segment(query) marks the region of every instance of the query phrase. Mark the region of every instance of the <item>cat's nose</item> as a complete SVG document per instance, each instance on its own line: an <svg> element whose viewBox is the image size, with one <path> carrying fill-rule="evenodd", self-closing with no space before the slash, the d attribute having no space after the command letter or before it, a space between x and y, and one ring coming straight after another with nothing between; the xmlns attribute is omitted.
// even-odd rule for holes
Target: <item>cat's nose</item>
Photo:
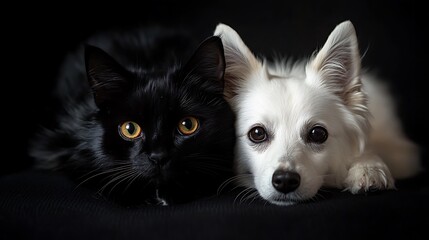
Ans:
<svg viewBox="0 0 429 240"><path fill-rule="evenodd" d="M151 152L149 156L149 160L156 164L163 165L165 164L167 157L167 156L166 152L162 151L153 151L155 152Z"/></svg>
<svg viewBox="0 0 429 240"><path fill-rule="evenodd" d="M293 191L299 187L300 183L300 175L297 173L292 171L288 171L282 170L279 169L274 172L272 178L272 184L276 190L277 190L285 194Z"/></svg>

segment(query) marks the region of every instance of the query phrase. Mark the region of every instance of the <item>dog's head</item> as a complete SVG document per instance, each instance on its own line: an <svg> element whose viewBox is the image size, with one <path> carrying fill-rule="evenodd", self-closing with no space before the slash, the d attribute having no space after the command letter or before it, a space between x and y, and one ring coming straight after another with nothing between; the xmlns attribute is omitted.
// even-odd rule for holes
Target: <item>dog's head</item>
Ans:
<svg viewBox="0 0 429 240"><path fill-rule="evenodd" d="M217 26L215 34L220 36L224 44L227 67L225 75L225 94L237 115L236 173L241 185L256 189L263 198L275 204L285 205L313 198L322 186L340 186L347 172L347 167L353 157L364 149L366 131L368 127L366 97L361 88L360 71L360 58L354 26L348 21L337 26L331 34L322 49L306 62L289 63L280 61L270 65L256 58L233 29L223 23Z"/></svg>

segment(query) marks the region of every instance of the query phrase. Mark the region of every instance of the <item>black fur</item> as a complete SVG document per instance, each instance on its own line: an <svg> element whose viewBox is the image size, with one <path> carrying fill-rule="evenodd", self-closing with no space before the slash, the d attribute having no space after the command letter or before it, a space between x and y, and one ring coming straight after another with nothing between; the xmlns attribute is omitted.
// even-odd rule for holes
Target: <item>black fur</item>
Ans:
<svg viewBox="0 0 429 240"><path fill-rule="evenodd" d="M92 187L104 195L126 203L138 203L152 201L165 200L169 203L183 202L215 194L220 184L232 175L232 162L234 143L234 116L229 106L223 97L223 78L225 63L222 43L218 37L209 37L195 50L197 46L186 34L168 30L152 29L138 29L130 31L114 31L96 36L85 43L76 53L69 56L61 70L55 95L61 106L55 126L41 130L33 140L30 147L30 155L35 158L37 167L62 171L68 174L80 184ZM119 133L119 126L125 121L133 121L139 124L143 131L143 137L130 141L125 140ZM188 115L199 119L200 126L193 135L185 136L178 131L179 120Z"/></svg>

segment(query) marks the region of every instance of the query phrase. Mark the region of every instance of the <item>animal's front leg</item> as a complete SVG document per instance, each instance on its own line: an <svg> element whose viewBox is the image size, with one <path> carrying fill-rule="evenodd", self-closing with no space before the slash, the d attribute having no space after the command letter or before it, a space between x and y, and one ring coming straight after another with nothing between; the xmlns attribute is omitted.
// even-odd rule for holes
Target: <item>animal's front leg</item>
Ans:
<svg viewBox="0 0 429 240"><path fill-rule="evenodd" d="M347 190L354 194L375 190L394 189L394 180L387 166L377 155L368 153L360 157L351 167L348 172L348 175L345 181L345 185Z"/></svg>

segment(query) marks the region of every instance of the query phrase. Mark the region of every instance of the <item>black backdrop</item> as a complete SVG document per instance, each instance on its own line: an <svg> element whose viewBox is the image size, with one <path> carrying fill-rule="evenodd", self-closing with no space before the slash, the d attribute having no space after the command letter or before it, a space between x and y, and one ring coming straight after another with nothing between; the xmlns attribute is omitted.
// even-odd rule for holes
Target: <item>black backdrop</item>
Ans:
<svg viewBox="0 0 429 240"><path fill-rule="evenodd" d="M93 33L114 27L157 24L188 28L202 39L212 34L217 24L222 22L236 29L248 46L258 55L269 57L277 54L294 58L307 57L317 48L321 46L337 23L350 19L354 24L357 32L363 59L363 66L375 71L390 84L398 105L398 110L408 135L422 146L428 146L428 131L425 127L428 119L424 101L426 78L423 54L426 44L421 40L427 28L425 21L420 21L424 16L418 16L419 6L411 1L274 1L222 1L187 3L180 1L143 1L134 5L123 3L110 4L104 3L94 7L69 2L59 5L31 5L21 6L12 9L11 19L5 19L4 43L3 81L6 85L3 94L4 124L11 147L19 147L18 156L12 161L5 161L3 171L15 171L29 166L30 160L24 157L28 137L39 123L45 120L50 113L48 95L64 55L73 50L77 44Z"/></svg>
<svg viewBox="0 0 429 240"><path fill-rule="evenodd" d="M77 189L66 179L34 172L20 173L23 169L31 167L31 160L26 156L27 140L37 126L51 116L49 93L63 57L91 34L105 29L135 25L158 24L188 28L202 39L212 34L217 24L222 21L236 29L250 48L258 55L271 56L275 53L296 58L306 57L323 44L335 25L345 20L351 20L355 26L363 56L363 66L375 71L390 84L407 134L422 147L424 165L428 167L428 121L426 93L427 68L425 58L427 44L423 39L428 28L423 9L413 1L274 1L202 1L195 3L159 0L134 3L117 2L112 4L104 2L96 7L69 1L56 4L37 4L19 3L14 6L2 6L2 95L3 153L0 172L9 174L0 178L0 237L43 239L81 239L90 237L108 239L256 239L280 237L285 238L368 238L423 237L429 225L428 192L427 175L399 185L400 190L355 196L344 193L333 192L320 201L289 207L280 208L261 201L236 205L237 198L233 195L165 208L124 209L93 197L83 189Z"/></svg>

